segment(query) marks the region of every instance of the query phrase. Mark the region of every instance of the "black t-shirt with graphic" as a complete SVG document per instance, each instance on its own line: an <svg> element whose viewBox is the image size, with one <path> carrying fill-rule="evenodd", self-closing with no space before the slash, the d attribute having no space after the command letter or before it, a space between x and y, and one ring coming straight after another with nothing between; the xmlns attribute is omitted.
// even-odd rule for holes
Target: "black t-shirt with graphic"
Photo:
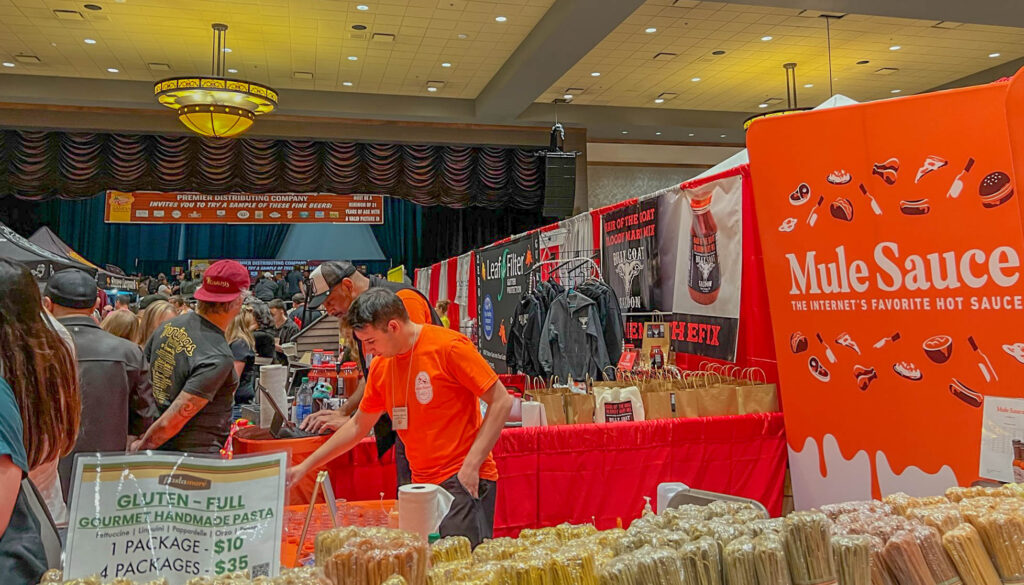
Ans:
<svg viewBox="0 0 1024 585"><path fill-rule="evenodd" d="M164 323L149 340L145 351L150 363L153 397L161 412L165 412L181 391L207 399L209 403L184 425L179 433L160 448L164 450L215 453L224 445L229 433L234 395L239 382L234 369L234 357L222 330L193 311Z"/></svg>

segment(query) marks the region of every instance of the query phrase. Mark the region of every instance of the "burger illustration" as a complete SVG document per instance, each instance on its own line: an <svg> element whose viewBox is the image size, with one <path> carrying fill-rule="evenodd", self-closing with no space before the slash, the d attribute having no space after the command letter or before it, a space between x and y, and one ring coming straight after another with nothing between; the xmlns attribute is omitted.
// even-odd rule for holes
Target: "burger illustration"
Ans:
<svg viewBox="0 0 1024 585"><path fill-rule="evenodd" d="M984 208L995 208L1012 199L1014 192L1012 181L1009 176L1005 173L997 171L989 174L982 181L979 186L979 194Z"/></svg>

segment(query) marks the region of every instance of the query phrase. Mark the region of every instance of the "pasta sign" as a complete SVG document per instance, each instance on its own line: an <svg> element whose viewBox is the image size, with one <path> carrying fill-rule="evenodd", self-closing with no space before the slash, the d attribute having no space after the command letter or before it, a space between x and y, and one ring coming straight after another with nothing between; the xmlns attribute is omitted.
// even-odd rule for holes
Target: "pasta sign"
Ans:
<svg viewBox="0 0 1024 585"><path fill-rule="evenodd" d="M841 500L862 500L902 491L917 495L940 494L946 487L999 478L982 466L983 414L987 402L1021 395L1018 382L1024 370L1024 298L1020 252L1024 244L1006 124L1007 84L992 85L792 115L755 122L748 133L755 205L762 246L797 506L805 508ZM972 120L968 128L960 124L966 115Z"/></svg>

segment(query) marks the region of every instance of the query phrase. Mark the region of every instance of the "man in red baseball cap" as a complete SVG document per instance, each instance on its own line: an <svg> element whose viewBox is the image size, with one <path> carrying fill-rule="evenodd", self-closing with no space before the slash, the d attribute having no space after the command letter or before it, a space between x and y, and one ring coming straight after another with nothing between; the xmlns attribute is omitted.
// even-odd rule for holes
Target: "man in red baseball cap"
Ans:
<svg viewBox="0 0 1024 585"><path fill-rule="evenodd" d="M149 360L153 397L162 415L131 447L131 451L153 449L216 454L228 438L234 394L239 384L232 352L225 338L225 331L240 309L242 302L242 292L248 289L250 278L247 269L236 261L222 260L211 265L204 274L201 285L193 295L198 302L197 310L172 319L159 326L143 350Z"/></svg>

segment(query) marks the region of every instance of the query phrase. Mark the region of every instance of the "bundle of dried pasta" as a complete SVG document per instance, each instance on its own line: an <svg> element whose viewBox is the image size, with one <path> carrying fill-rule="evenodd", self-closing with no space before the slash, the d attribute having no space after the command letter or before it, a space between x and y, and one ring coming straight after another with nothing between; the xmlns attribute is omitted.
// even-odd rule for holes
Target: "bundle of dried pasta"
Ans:
<svg viewBox="0 0 1024 585"><path fill-rule="evenodd" d="M912 509L908 513L907 518L935 528L942 535L963 523L964 519L959 507L954 504L946 504L942 505L930 506Z"/></svg>
<svg viewBox="0 0 1024 585"><path fill-rule="evenodd" d="M923 555L934 581L939 585L961 585L961 580L942 544L941 535L935 527L921 525L914 527L911 531Z"/></svg>
<svg viewBox="0 0 1024 585"><path fill-rule="evenodd" d="M748 524L747 527L754 537L763 535L764 534L772 534L781 535L784 525L784 520L781 518L773 518L775 519L759 520L755 521Z"/></svg>
<svg viewBox="0 0 1024 585"><path fill-rule="evenodd" d="M834 520L843 515L852 514L888 515L893 513L891 506L881 501L875 500L869 501L860 501L839 503L826 505L821 507L820 511L830 518Z"/></svg>
<svg viewBox="0 0 1024 585"><path fill-rule="evenodd" d="M692 504L688 504L679 507L666 509L658 515L670 522L680 521L695 522L710 519L709 510L705 507Z"/></svg>
<svg viewBox="0 0 1024 585"><path fill-rule="evenodd" d="M403 577L399 575L393 575L386 579L381 585L408 585L407 581Z"/></svg>
<svg viewBox="0 0 1024 585"><path fill-rule="evenodd" d="M649 547L635 552L638 582L643 584L676 585L683 585L680 570L680 561L675 550L670 549Z"/></svg>
<svg viewBox="0 0 1024 585"><path fill-rule="evenodd" d="M546 559L541 557L534 557L515 560L506 564L504 582L508 585L547 585L549 582L549 572L551 563L550 559Z"/></svg>
<svg viewBox="0 0 1024 585"><path fill-rule="evenodd" d="M709 503L707 506L709 512L712 517L723 517L732 516L740 512L748 510L758 510L758 508L749 502L741 502L719 500Z"/></svg>
<svg viewBox="0 0 1024 585"><path fill-rule="evenodd" d="M757 574L755 560L755 547L753 539L747 536L743 536L734 540L724 547L722 559L724 581L725 585L757 585Z"/></svg>
<svg viewBox="0 0 1024 585"><path fill-rule="evenodd" d="M551 577L550 585L597 585L598 581L596 564L594 556L590 552L581 549L565 548L554 555L555 564Z"/></svg>
<svg viewBox="0 0 1024 585"><path fill-rule="evenodd" d="M302 568L284 569L279 577L270 578L268 577L261 577L257 578L252 581L253 585L329 585L329 582L319 567L300 567Z"/></svg>
<svg viewBox="0 0 1024 585"><path fill-rule="evenodd" d="M950 557L965 585L1000 585L999 576L986 550L978 531L970 524L963 524L946 532L942 538L943 545Z"/></svg>
<svg viewBox="0 0 1024 585"><path fill-rule="evenodd" d="M473 558L477 563L490 561L509 560L527 547L526 541L505 537L501 537L490 540L485 540L474 549L473 554Z"/></svg>
<svg viewBox="0 0 1024 585"><path fill-rule="evenodd" d="M886 565L899 585L936 585L919 545L911 532L907 531L899 531L886 544L883 550L883 557Z"/></svg>
<svg viewBox="0 0 1024 585"><path fill-rule="evenodd" d="M186 585L248 585L250 582L250 576L248 571L238 571L240 572L227 573L213 577L195 577L186 581Z"/></svg>
<svg viewBox="0 0 1024 585"><path fill-rule="evenodd" d="M722 585L719 545L710 537L705 536L683 545L678 552L684 585Z"/></svg>
<svg viewBox="0 0 1024 585"><path fill-rule="evenodd" d="M443 585L450 582L467 575L467 569L472 566L472 562L467 560L456 560L458 561L439 562L435 562L428 571L427 576L427 585Z"/></svg>
<svg viewBox="0 0 1024 585"><path fill-rule="evenodd" d="M1024 514L993 511L978 515L967 513L968 520L977 529L999 575L1005 584L1024 582Z"/></svg>
<svg viewBox="0 0 1024 585"><path fill-rule="evenodd" d="M754 559L759 585L791 585L791 580L782 535L772 533L764 533L754 539Z"/></svg>
<svg viewBox="0 0 1024 585"><path fill-rule="evenodd" d="M921 497L921 498L912 497L905 493L900 492L884 497L883 501L891 507L894 513L901 515L906 515L907 511L913 508L950 503L944 496Z"/></svg>
<svg viewBox="0 0 1024 585"><path fill-rule="evenodd" d="M784 530L784 539L787 558L792 579L795 585L814 585L834 583L837 578L831 550L831 523L825 515L819 512L808 511L806 512L795 512L785 517Z"/></svg>
<svg viewBox="0 0 1024 585"><path fill-rule="evenodd" d="M379 585L393 574L402 575L410 585L426 585L427 567L430 556L425 542L418 536L396 530L376 529L376 532L363 531L372 536L352 538L345 542L325 563L323 568L326 576L334 585Z"/></svg>
<svg viewBox="0 0 1024 585"><path fill-rule="evenodd" d="M49 569L40 577L39 585L55 584L59 585L63 583L63 575L61 571L57 569Z"/></svg>
<svg viewBox="0 0 1024 585"><path fill-rule="evenodd" d="M880 538L876 536L869 536L870 548L870 561L871 581L872 585L896 585L895 580L886 565L882 554L884 549L884 541Z"/></svg>
<svg viewBox="0 0 1024 585"><path fill-rule="evenodd" d="M1004 486L998 487L952 487L946 490L945 494L946 498L952 502L959 502L966 499L971 499L981 497L1007 497L1012 498L1018 496L1013 488Z"/></svg>
<svg viewBox="0 0 1024 585"><path fill-rule="evenodd" d="M890 516L888 517L880 517L869 523L865 529L866 534L877 536L887 543L890 540L898 533L908 531L914 527L909 520L901 516Z"/></svg>
<svg viewBox="0 0 1024 585"><path fill-rule="evenodd" d="M449 536L438 540L430 546L432 560L433 564L462 560L472 560L472 552L470 540L463 536Z"/></svg>
<svg viewBox="0 0 1024 585"><path fill-rule="evenodd" d="M616 542L614 550L617 555L621 555L631 553L639 550L647 546L661 546L666 545L663 537L664 531L660 529L636 529L632 527Z"/></svg>
<svg viewBox="0 0 1024 585"><path fill-rule="evenodd" d="M566 522L555 527L556 533L561 542L565 543L592 535L598 532L596 528L593 524L585 524L573 525Z"/></svg>
<svg viewBox="0 0 1024 585"><path fill-rule="evenodd" d="M839 585L871 585L871 537L864 535L850 535L848 536L833 536L831 543L832 554L838 574Z"/></svg>
<svg viewBox="0 0 1024 585"><path fill-rule="evenodd" d="M770 517L765 511L758 508L744 510L736 513L731 517L734 521L740 524L744 524L756 521L766 520Z"/></svg>
<svg viewBox="0 0 1024 585"><path fill-rule="evenodd" d="M599 580L599 585L645 585L639 580L635 557L631 554L627 554L613 559L600 569Z"/></svg>

